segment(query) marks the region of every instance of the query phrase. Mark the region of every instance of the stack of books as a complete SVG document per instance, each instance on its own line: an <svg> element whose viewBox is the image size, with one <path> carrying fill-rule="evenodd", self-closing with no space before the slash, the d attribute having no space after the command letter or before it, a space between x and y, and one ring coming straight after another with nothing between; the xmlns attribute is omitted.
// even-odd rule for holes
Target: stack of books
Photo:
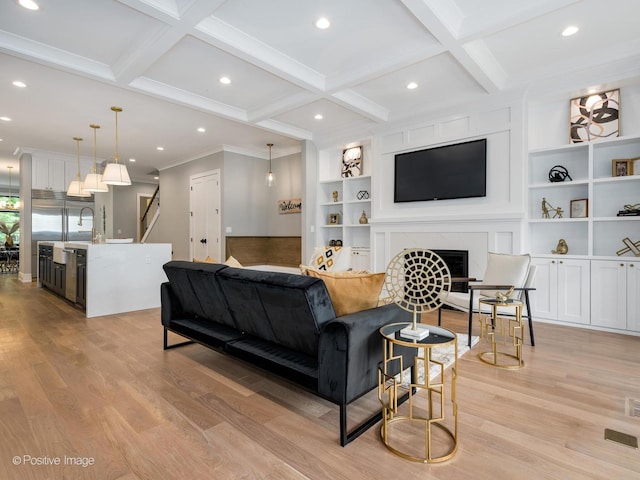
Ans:
<svg viewBox="0 0 640 480"><path fill-rule="evenodd" d="M640 216L640 209L634 209L630 210L620 210L617 215L618 216Z"/></svg>

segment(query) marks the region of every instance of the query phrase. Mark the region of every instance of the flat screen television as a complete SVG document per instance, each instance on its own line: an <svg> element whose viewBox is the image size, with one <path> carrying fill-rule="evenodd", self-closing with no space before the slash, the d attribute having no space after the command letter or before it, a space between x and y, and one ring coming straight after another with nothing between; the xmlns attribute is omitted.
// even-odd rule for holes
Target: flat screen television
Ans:
<svg viewBox="0 0 640 480"><path fill-rule="evenodd" d="M394 203L478 197L486 197L486 139L480 139L466 142L399 154L395 155L394 192Z"/></svg>

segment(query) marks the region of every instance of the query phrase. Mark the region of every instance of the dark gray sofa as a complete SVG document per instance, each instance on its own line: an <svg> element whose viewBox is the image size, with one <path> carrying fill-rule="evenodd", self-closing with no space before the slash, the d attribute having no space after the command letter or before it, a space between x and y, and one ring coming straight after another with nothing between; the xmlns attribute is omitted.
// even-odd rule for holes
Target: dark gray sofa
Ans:
<svg viewBox="0 0 640 480"><path fill-rule="evenodd" d="M411 320L411 314L394 305L388 305L336 318L335 312L325 285L321 279L292 274L257 271L214 264L173 261L163 265L169 281L161 285L161 319L164 330L164 349L195 342L240 358L276 373L303 386L324 398L340 406L340 443L344 446L380 419L380 414L376 413L349 432L347 426L347 405L378 385L378 367L382 359L382 339L377 331L385 324ZM167 339L168 330L191 340L168 346ZM411 365L412 359L407 356L405 366Z"/></svg>

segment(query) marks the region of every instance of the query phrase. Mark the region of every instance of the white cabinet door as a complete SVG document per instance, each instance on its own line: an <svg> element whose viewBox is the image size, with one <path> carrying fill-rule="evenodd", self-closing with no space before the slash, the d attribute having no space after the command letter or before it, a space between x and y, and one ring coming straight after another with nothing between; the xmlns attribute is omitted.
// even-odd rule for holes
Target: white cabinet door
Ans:
<svg viewBox="0 0 640 480"><path fill-rule="evenodd" d="M558 261L558 277L557 281L558 289L557 293L558 305L558 320L576 323L589 324L590 320L590 260L583 260L564 259Z"/></svg>
<svg viewBox="0 0 640 480"><path fill-rule="evenodd" d="M557 319L557 264L555 260L544 258L533 258L532 263L537 266L536 273L535 286L536 290L531 292L530 297L533 316L553 320Z"/></svg>
<svg viewBox="0 0 640 480"><path fill-rule="evenodd" d="M627 323L627 272L628 268L625 262L617 261L595 260L591 262L592 274L591 285L592 307L592 325L621 329L626 329Z"/></svg>
<svg viewBox="0 0 640 480"><path fill-rule="evenodd" d="M67 187L65 173L65 161L61 159L35 158L32 161L32 188L35 189L59 191L66 191Z"/></svg>
<svg viewBox="0 0 640 480"><path fill-rule="evenodd" d="M640 331L640 262L629 262L627 268L627 329L633 331Z"/></svg>

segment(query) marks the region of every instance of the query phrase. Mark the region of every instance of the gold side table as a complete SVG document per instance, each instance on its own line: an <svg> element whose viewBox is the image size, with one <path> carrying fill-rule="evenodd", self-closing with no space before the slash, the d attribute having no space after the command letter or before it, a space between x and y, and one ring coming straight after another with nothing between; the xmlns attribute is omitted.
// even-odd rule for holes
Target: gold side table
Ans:
<svg viewBox="0 0 640 480"><path fill-rule="evenodd" d="M481 361L494 366L507 369L517 369L525 366L522 357L523 336L524 332L522 318L522 311L523 303L517 300L509 299L502 301L495 298L479 299L480 304L491 307L491 314L484 314L481 307L479 312L480 328L480 337L481 343L479 357ZM514 312L513 317L506 318L498 314L498 308L513 308Z"/></svg>
<svg viewBox="0 0 640 480"><path fill-rule="evenodd" d="M458 419L455 386L457 374L457 338L454 332L440 327L428 325L429 335L421 340L402 337L400 331L412 323L395 323L384 326L380 330L383 340L384 359L379 371L378 397L382 405L382 415L381 438L385 446L396 455L409 460L426 463L435 463L444 461L453 457L457 450L458 442ZM432 358L433 349L454 344L454 360L452 365L449 386L445 380L445 363ZM415 349L414 366L410 383L403 386L402 373L404 369L402 353L398 347L407 347ZM408 395L408 406L399 404L399 391L405 391ZM431 365L435 368L438 375L431 379L430 375ZM422 379L416 366L421 364L423 368ZM446 396L450 394L450 406L446 401ZM422 391L427 394L416 398ZM399 408L408 412L401 414Z"/></svg>

